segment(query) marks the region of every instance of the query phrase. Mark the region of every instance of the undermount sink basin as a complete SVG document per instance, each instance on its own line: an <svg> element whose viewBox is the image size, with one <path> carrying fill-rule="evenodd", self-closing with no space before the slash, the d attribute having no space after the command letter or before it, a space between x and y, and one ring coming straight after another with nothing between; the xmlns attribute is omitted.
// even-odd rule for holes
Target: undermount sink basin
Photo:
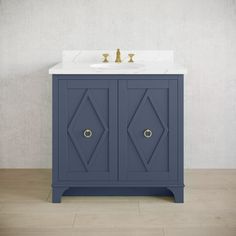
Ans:
<svg viewBox="0 0 236 236"><path fill-rule="evenodd" d="M89 66L96 69L104 69L121 70L140 69L144 67L144 65L143 64L133 63L101 63L97 64L93 64Z"/></svg>

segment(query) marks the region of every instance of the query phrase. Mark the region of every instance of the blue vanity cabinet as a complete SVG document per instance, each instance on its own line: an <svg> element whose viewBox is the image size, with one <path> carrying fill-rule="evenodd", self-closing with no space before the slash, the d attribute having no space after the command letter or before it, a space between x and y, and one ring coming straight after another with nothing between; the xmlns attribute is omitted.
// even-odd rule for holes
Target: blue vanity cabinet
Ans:
<svg viewBox="0 0 236 236"><path fill-rule="evenodd" d="M176 202L183 202L183 79L183 75L53 75L53 184L53 202L60 202L62 195L174 195Z"/></svg>

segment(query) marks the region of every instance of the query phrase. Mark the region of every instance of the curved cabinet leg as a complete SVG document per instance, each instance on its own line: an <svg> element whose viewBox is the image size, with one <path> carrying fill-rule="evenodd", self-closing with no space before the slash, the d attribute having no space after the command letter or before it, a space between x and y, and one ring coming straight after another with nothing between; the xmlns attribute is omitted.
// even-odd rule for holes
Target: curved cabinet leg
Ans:
<svg viewBox="0 0 236 236"><path fill-rule="evenodd" d="M169 190L173 193L175 200L176 203L183 203L184 201L184 187L168 187Z"/></svg>
<svg viewBox="0 0 236 236"><path fill-rule="evenodd" d="M69 187L53 187L52 190L52 202L55 203L60 203L61 201L61 197L63 194L68 188Z"/></svg>

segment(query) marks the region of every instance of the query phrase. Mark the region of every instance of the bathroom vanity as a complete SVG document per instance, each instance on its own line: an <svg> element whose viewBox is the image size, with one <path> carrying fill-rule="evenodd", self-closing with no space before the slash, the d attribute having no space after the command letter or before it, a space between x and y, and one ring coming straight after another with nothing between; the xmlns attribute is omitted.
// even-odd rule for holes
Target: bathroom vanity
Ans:
<svg viewBox="0 0 236 236"><path fill-rule="evenodd" d="M63 56L63 62L50 69L53 79L53 159L52 202L56 203L61 202L61 195L173 195L177 203L183 202L183 192L184 188L183 175L183 78L186 70L173 64L173 51L135 51L134 63L128 63L126 58L121 64L115 64L112 56L109 63L102 63L101 55L104 51L64 51ZM121 57L126 56L128 52L121 52ZM114 56L116 52L108 52Z"/></svg>

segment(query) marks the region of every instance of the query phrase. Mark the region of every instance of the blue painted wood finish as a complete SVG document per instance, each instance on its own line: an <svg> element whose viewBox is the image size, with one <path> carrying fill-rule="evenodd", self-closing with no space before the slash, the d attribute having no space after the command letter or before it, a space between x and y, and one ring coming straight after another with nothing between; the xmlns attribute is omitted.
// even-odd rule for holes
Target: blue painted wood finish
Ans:
<svg viewBox="0 0 236 236"><path fill-rule="evenodd" d="M53 178L52 182L53 191L52 202L61 202L61 195L174 195L176 202L183 202L183 191L184 187L183 180L183 75L53 75ZM91 130L92 137L85 137L83 132L87 129ZM143 132L147 129L151 130L152 136L146 138Z"/></svg>

